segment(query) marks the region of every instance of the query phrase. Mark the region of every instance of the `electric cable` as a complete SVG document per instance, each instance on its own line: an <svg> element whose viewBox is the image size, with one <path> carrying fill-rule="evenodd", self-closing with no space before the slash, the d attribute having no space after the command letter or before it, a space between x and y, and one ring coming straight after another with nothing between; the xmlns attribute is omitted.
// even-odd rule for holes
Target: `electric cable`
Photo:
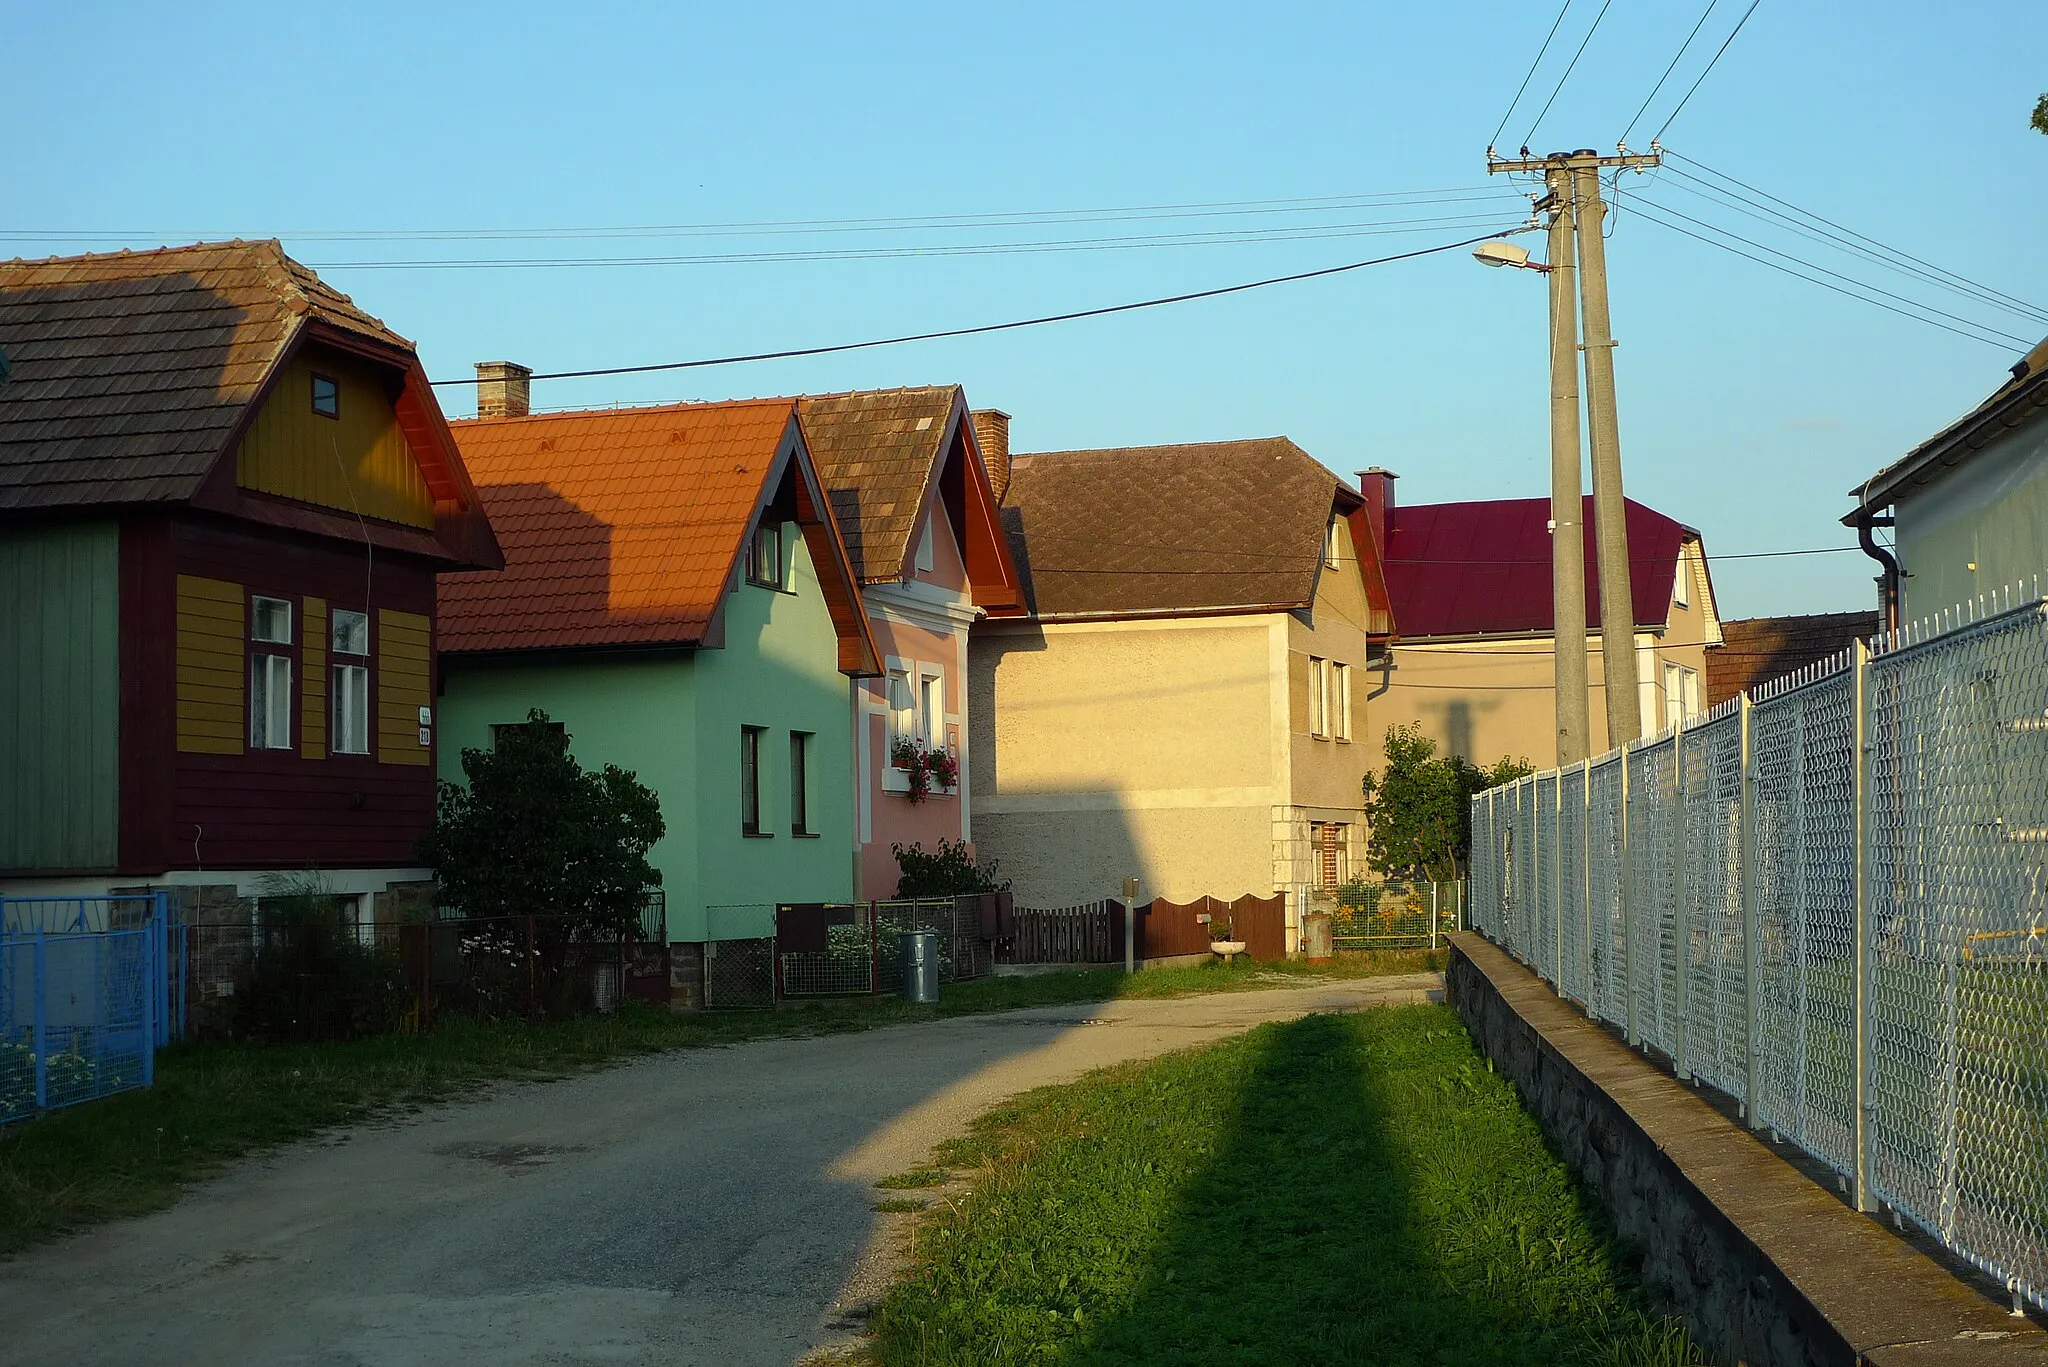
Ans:
<svg viewBox="0 0 2048 1367"><path fill-rule="evenodd" d="M1489 149L1497 146L1500 135L1507 125L1554 38L1571 6L1573 0L1565 0L1550 29L1501 120L1494 135L1489 139Z"/></svg>
<svg viewBox="0 0 2048 1367"><path fill-rule="evenodd" d="M1634 115L1618 140L1618 144L1625 146L1627 138L1669 78L1691 45L1718 4L1720 0L1710 0L1708 5L1657 82Z"/></svg>
<svg viewBox="0 0 2048 1367"><path fill-rule="evenodd" d="M1762 0L1752 0L1750 5L1715 55L1653 137L1653 144L1661 141L1663 134L1682 111L1693 95L1711 72L1758 7Z"/></svg>
<svg viewBox="0 0 2048 1367"><path fill-rule="evenodd" d="M528 377L533 380L580 378L694 369L749 362L816 356L915 342L991 333L1110 315L1234 294L1275 285L1331 276L1371 267L1438 254L1478 244L1526 228L1522 226L1429 247L1341 265L1175 295L1018 320L845 343L691 360L540 373ZM479 383L475 376L429 381L434 386Z"/></svg>
<svg viewBox="0 0 2048 1367"><path fill-rule="evenodd" d="M1525 146L1533 142L1536 132L1575 68L1612 4L1612 0L1603 0L1602 6L1580 45L1524 139Z"/></svg>

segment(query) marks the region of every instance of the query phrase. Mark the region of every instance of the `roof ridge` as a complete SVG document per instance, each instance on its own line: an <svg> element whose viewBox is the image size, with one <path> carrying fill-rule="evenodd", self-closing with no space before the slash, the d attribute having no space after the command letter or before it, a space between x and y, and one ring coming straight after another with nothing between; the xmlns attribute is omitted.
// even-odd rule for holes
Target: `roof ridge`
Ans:
<svg viewBox="0 0 2048 1367"><path fill-rule="evenodd" d="M1032 452L1012 452L1012 460L1048 457L1110 456L1142 452L1248 446L1273 442L1284 442L1306 455L1306 450L1285 433L1265 436L1204 441L1155 443L1135 446L1080 448Z"/></svg>
<svg viewBox="0 0 2048 1367"><path fill-rule="evenodd" d="M714 400L692 400L630 405L617 405L607 408L572 409L547 412L531 412L519 416L450 419L450 427L496 426L527 422L614 416L628 414L639 415L727 408L793 406L797 400L787 397Z"/></svg>
<svg viewBox="0 0 2048 1367"><path fill-rule="evenodd" d="M853 389L815 393L804 393L794 396L799 401L831 399L913 393L938 392L957 393L965 387L957 382L943 384L886 386L874 388Z"/></svg>
<svg viewBox="0 0 2048 1367"><path fill-rule="evenodd" d="M189 252L226 250L230 248L272 246L282 252L281 244L277 238L246 239L234 238L139 249L123 248L95 252L56 254L41 258L16 257L0 261L0 265L19 266L34 266L67 263L149 258Z"/></svg>

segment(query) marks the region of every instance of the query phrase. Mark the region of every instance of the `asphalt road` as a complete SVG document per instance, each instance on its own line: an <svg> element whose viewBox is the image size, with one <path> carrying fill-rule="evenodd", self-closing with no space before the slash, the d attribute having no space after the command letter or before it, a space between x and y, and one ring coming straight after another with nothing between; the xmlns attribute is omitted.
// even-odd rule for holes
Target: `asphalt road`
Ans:
<svg viewBox="0 0 2048 1367"><path fill-rule="evenodd" d="M0 1362L27 1364L230 1364L436 1367L440 1364L787 1364L848 1331L841 1313L885 1285L894 1260L872 1182L919 1163L974 1115L1025 1089L1308 1013L1418 1000L1440 986L1434 974L1237 994L1028 1010L828 1037L682 1051L561 1082L524 1086L384 1125L359 1127L239 1165L158 1215L116 1223L0 1264Z"/></svg>

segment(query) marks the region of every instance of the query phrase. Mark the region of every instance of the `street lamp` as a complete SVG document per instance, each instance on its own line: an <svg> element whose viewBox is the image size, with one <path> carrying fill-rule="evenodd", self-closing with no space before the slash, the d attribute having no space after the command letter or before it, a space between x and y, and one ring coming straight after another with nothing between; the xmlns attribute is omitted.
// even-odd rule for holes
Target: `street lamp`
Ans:
<svg viewBox="0 0 2048 1367"><path fill-rule="evenodd" d="M1553 269L1547 264L1530 260L1529 250L1517 244L1501 240L1494 240L1480 244L1473 253L1474 259L1489 267L1512 267L1548 273Z"/></svg>

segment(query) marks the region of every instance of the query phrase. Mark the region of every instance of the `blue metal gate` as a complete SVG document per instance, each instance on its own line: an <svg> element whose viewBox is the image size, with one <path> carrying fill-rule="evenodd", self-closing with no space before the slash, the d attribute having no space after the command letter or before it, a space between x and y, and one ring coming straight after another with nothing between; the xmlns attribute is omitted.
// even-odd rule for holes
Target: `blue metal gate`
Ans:
<svg viewBox="0 0 2048 1367"><path fill-rule="evenodd" d="M96 897L0 898L0 1125L22 1119L41 1111L152 1084L155 1049L169 1040L172 1020L172 984L167 895L152 893Z"/></svg>

